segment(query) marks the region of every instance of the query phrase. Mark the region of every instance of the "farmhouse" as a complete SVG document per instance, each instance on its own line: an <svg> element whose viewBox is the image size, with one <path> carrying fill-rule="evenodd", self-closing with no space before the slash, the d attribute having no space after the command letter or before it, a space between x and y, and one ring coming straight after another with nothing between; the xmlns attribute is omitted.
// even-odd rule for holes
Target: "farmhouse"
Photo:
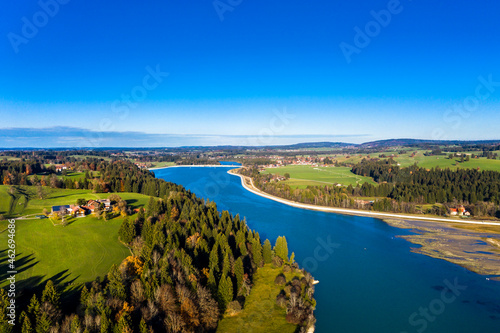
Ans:
<svg viewBox="0 0 500 333"><path fill-rule="evenodd" d="M76 217L85 217L87 212L87 211L84 207L76 205L71 205L70 208L72 212L72 214Z"/></svg>
<svg viewBox="0 0 500 333"><path fill-rule="evenodd" d="M100 199L98 200L90 200L87 204L88 209L93 213L101 204L104 204L104 208L106 211L110 211L111 209L111 201L108 199Z"/></svg>
<svg viewBox="0 0 500 333"><path fill-rule="evenodd" d="M453 216L470 216L470 212L467 211L464 206L460 205L456 208L450 208L450 215Z"/></svg>
<svg viewBox="0 0 500 333"><path fill-rule="evenodd" d="M70 209L70 205L62 205L58 206L52 206L51 211L52 214L57 213L68 214L68 212L71 208Z"/></svg>
<svg viewBox="0 0 500 333"><path fill-rule="evenodd" d="M57 213L64 215L70 214L75 216L78 217L83 217L86 215L87 211L85 208L77 205L62 205L58 206L52 206L51 211L52 214Z"/></svg>

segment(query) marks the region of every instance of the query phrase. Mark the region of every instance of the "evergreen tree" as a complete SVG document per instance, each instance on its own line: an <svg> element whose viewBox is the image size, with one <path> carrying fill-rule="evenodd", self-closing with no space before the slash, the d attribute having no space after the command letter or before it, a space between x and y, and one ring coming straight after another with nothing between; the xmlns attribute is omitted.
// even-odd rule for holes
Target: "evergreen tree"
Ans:
<svg viewBox="0 0 500 333"><path fill-rule="evenodd" d="M40 304L36 295L37 294L34 294L30 301L30 303L27 310L32 319L36 319L37 318L39 314Z"/></svg>
<svg viewBox="0 0 500 333"><path fill-rule="evenodd" d="M236 289L238 293L243 283L244 272L244 268L243 264L242 257L240 257L235 261L234 268L234 273L236 278L237 284Z"/></svg>
<svg viewBox="0 0 500 333"><path fill-rule="evenodd" d="M40 313L40 314L37 319L36 324L36 333L49 333L52 324L49 317L44 313Z"/></svg>
<svg viewBox="0 0 500 333"><path fill-rule="evenodd" d="M107 290L111 296L124 300L126 299L126 292L122 277L120 272L116 265L113 265L110 270L110 271L107 276L109 281L107 286Z"/></svg>
<svg viewBox="0 0 500 333"><path fill-rule="evenodd" d="M106 314L103 314L101 317L101 322L100 333L110 333L112 328L112 325Z"/></svg>
<svg viewBox="0 0 500 333"><path fill-rule="evenodd" d="M135 226L133 222L129 221L128 217L123 221L119 230L119 236L122 241L127 244L129 244L136 237L136 233Z"/></svg>
<svg viewBox="0 0 500 333"><path fill-rule="evenodd" d="M214 271L213 269L210 269L209 274L208 281L207 285L213 295L215 295L217 291L217 285L215 276Z"/></svg>
<svg viewBox="0 0 500 333"><path fill-rule="evenodd" d="M141 318L140 324L139 327L139 332L142 333L149 333L146 323L144 320L144 318Z"/></svg>
<svg viewBox="0 0 500 333"><path fill-rule="evenodd" d="M71 322L71 328L70 326L71 333L81 333L82 329L81 328L81 324L78 316L74 316Z"/></svg>
<svg viewBox="0 0 500 333"><path fill-rule="evenodd" d="M42 298L41 299L42 303L48 302L54 306L54 307L59 308L60 304L60 295L52 281L53 280L49 280L46 285L44 290L42 294Z"/></svg>
<svg viewBox="0 0 500 333"><path fill-rule="evenodd" d="M262 246L258 240L256 239L255 238L252 242L252 255L255 266L260 267L260 266L262 262Z"/></svg>
<svg viewBox="0 0 500 333"><path fill-rule="evenodd" d="M233 299L233 284L229 276L222 276L219 282L218 293L218 298L220 307L222 311L223 313L227 307L227 306Z"/></svg>
<svg viewBox="0 0 500 333"><path fill-rule="evenodd" d="M31 323L31 321L28 315L23 311L21 314L20 319L21 324L22 322L21 333L32 333L34 332L33 327Z"/></svg>
<svg viewBox="0 0 500 333"><path fill-rule="evenodd" d="M267 238L264 243L263 250L263 257L265 264L269 264L272 262L272 258L273 256L271 244L269 240Z"/></svg>

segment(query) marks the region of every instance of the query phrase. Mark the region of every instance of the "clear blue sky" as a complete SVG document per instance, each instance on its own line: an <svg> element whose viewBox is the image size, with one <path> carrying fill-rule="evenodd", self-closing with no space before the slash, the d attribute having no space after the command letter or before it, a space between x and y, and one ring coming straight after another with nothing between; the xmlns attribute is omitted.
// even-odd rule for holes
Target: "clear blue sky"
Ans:
<svg viewBox="0 0 500 333"><path fill-rule="evenodd" d="M287 143L325 139L332 141L362 142L378 139L407 137L433 139L499 139L500 109L500 3L494 0L458 1L403 0L398 1L310 1L212 0L189 2L176 0L124 1L91 1L65 0L55 8L53 0L8 2L4 4L0 16L0 147L32 145L24 127L38 133L37 139L55 137L47 145L71 146L78 138L77 132L104 132L111 138L113 132L133 132L142 139L136 145L228 144L240 142L234 136L266 137L265 143ZM127 135L118 135L103 144L128 146ZM392 11L390 19L381 14L382 24L376 23L372 13L388 9ZM355 40L357 27L372 37ZM156 80L148 75L156 70L162 73ZM346 44L355 51L346 58ZM45 14L43 7L53 15Z"/></svg>

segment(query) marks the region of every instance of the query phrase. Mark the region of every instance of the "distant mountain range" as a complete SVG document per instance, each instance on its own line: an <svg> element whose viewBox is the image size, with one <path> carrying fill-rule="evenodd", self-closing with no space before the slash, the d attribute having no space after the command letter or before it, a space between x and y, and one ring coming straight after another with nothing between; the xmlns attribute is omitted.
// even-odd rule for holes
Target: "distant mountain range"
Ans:
<svg viewBox="0 0 500 333"><path fill-rule="evenodd" d="M191 146L169 147L119 147L82 147L74 148L70 147L64 148L33 148L29 147L19 148L0 148L0 151L11 150L70 150L87 149L99 151L100 150L140 150L167 149L170 151L175 151L198 150L202 151L217 150L231 150L248 149L271 150L301 150L327 148L336 149L342 148L349 149L366 149L396 147L429 147L440 145L440 146L463 145L500 145L500 140L433 140L411 139L405 138L403 139L393 139L373 141L357 144L341 142L310 142L285 145L255 146L230 145L202 146L197 145Z"/></svg>

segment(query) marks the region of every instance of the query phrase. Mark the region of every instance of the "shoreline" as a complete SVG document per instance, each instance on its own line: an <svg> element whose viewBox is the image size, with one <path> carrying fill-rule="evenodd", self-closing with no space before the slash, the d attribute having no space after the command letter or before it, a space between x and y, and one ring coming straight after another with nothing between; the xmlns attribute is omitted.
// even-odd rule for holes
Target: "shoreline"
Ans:
<svg viewBox="0 0 500 333"><path fill-rule="evenodd" d="M407 219L428 222L438 222L455 223L481 225L489 225L500 226L500 222L496 222L472 220L468 221L443 218L406 215L395 213L386 213L360 210L352 209L348 209L299 203L289 200L277 197L264 192L255 187L251 178L237 173L231 172L233 170L229 170L228 173L232 175L240 177L242 185L248 191L265 198L291 206L304 209L333 213L379 218L383 220L387 218Z"/></svg>
<svg viewBox="0 0 500 333"><path fill-rule="evenodd" d="M174 166L157 167L153 168L149 168L147 169L148 171L155 170L171 168L182 167L220 167L224 168L231 167L241 167L237 165L172 165Z"/></svg>

